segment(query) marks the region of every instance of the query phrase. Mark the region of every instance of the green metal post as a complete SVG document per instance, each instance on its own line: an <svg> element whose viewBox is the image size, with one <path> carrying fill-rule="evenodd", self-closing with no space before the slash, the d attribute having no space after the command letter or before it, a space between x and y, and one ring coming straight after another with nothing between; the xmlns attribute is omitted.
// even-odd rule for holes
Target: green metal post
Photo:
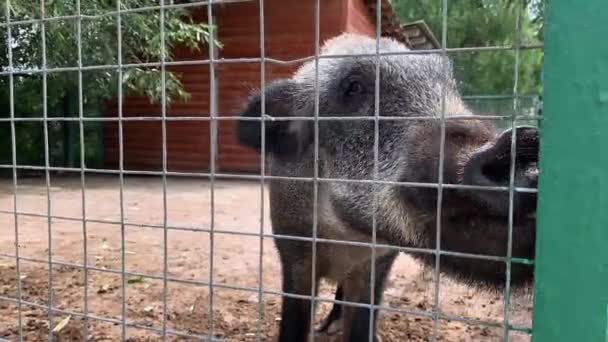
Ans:
<svg viewBox="0 0 608 342"><path fill-rule="evenodd" d="M545 0L545 89L543 119L541 126L541 174L539 188L538 235L537 242L533 342L608 342L608 22L608 0Z"/></svg>

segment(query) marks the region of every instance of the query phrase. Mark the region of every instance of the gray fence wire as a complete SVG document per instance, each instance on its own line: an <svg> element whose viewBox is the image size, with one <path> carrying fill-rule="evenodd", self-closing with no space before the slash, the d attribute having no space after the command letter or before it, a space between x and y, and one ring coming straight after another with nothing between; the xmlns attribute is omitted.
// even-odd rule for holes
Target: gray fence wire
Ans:
<svg viewBox="0 0 608 342"><path fill-rule="evenodd" d="M438 325L440 320L449 320L504 329L503 340L508 341L510 330L530 333L531 327L512 325L510 321L510 273L512 263L532 264L531 260L512 258L513 204L515 192L536 192L536 189L517 188L514 183L516 149L513 129L511 152L510 182L508 187L486 187L443 183L443 168L445 137L445 123L449 120L509 120L512 128L518 120L541 120L538 115L521 115L519 87L520 55L522 50L543 48L541 45L526 45L521 42L521 9L518 10L515 29L516 38L514 46L498 46L455 48L447 48L448 24L448 0L442 0L442 17L441 48L437 50L418 50L396 53L382 53L379 45L382 18L381 1L377 0L376 13L376 54L363 55L320 55L320 0L315 0L315 56L289 60L280 60L267 57L265 49L264 0L259 0L259 12L260 58L217 58L213 44L209 44L209 59L167 61L165 48L165 10L206 6L208 22L213 31L213 4L239 2L244 0L195 1L183 3L167 3L163 0L158 5L135 8L123 8L121 1L116 1L116 10L96 15L81 14L82 1L76 0L77 13L73 15L50 17L45 14L45 0L41 0L41 18L11 21L11 0L5 0L5 19L0 26L6 29L8 42L13 38L12 30L16 25L33 24L40 25L43 38L49 22L71 20L77 23L78 62L76 66L48 67L46 41L42 38L42 64L40 68L14 67L12 45L7 43L8 65L0 69L0 76L8 76L10 89L10 118L0 118L0 122L9 122L11 130L12 164L0 165L0 169L12 170L13 210L0 210L1 214L14 215L15 254L0 253L0 257L14 259L16 263L17 298L1 295L0 300L16 304L18 308L17 326L19 341L23 338L23 305L47 310L49 323L53 324L55 314L67 314L84 319L84 337L88 336L88 322L94 319L122 326L122 340L126 340L128 326L160 333L164 341L170 336L188 337L212 341L218 340L214 333L214 290L219 288L246 291L257 294L259 316L257 328L257 339L262 340L264 313L264 295L276 295L310 300L313 309L316 302L327 302L368 308L373 316L375 309L431 318L433 322L432 341L439 338ZM379 122L383 120L437 120L436 116L409 118L380 116L380 57L389 55L440 53L444 55L476 51L502 51L513 50L515 54L514 79L512 95L469 97L473 100L493 98L512 101L512 113L505 115L445 116L445 95L442 102L439 177L438 184L382 181L378 179L378 158ZM265 199L264 186L268 180L288 178L265 174L265 124L261 125L261 167L259 176L219 173L216 166L217 153L218 121L238 119L219 115L216 100L216 68L218 64L260 62L261 117L238 120L276 121L281 120L310 120L314 122L314 177L289 178L314 183L313 234L311 238L264 233ZM312 241L313 264L312 276L315 280L316 246L319 242L370 247L374 257L376 248L387 248L404 252L433 254L435 256L433 312L388 307L381 305L354 303L314 296L317 290L311 287L311 295L298 295L265 289L263 285L263 255L265 238ZM436 249L398 247L376 243L376 210L374 209L372 243L324 239L317 236L318 200L318 185L325 182L372 183L377 206L377 185L387 184L438 189ZM509 192L509 228L507 257L502 257L445 251L441 249L441 215L443 190L455 188ZM504 318L502 323L443 314L440 307L440 282L441 256L455 256L505 262L507 266L505 291ZM376 57L376 71L374 117L319 116L318 66L321 58ZM319 122L327 120L374 120L374 171L372 180L357 180L324 178L319 175ZM121 319L98 316L89 312L87 286L84 286L84 306L82 312L53 307L53 266L69 266L83 271L84 283L88 285L88 273L92 271L120 275L122 283ZM266 115L265 106L266 64L292 65L314 60L316 68L314 117L277 118ZM218 179L237 179L260 180L260 224L259 233L242 232L237 229L216 229L215 224L215 184ZM259 237L258 287L245 287L214 281L214 238L217 233ZM183 65L209 65L210 83L209 117L167 116L166 87L166 67ZM167 123L171 121L208 121L210 125L210 171L205 173L170 172L167 167ZM184 227L169 225L167 218L167 177L186 177L207 178L210 183L210 223L208 227ZM209 287L208 313L209 329L207 335L196 335L167 328L167 299L169 282ZM195 281L168 276L168 237L171 231L209 232L209 281ZM143 63L122 63L122 16L128 13L155 11L160 12L161 57L159 62ZM123 116L123 71L135 67L159 67L161 71L162 96L161 117L140 116L128 117ZM123 123L130 121L160 121L162 125L162 171L125 170ZM162 177L163 216L162 225L125 223L124 200L125 175L149 175ZM125 231L136 226L161 229L163 233L163 276L125 271ZM127 280L131 275L163 281L162 326L154 327L132 323L127 320L126 296ZM84 66L82 62L82 20L97 18L103 16L115 16L117 25L117 64ZM118 74L118 115L114 118L86 117L83 108L83 89L82 72L89 70L116 70ZM119 157L118 170L88 168L85 164L84 122L117 122L119 135ZM119 181L120 221L87 219L85 178L88 173L118 175ZM106 223L120 226L121 248L121 269L105 269L88 264L87 227L88 223ZM53 121L78 122L80 134L80 168L54 167L50 165L48 124ZM47 78L50 73L78 71L78 117L51 117L47 107ZM79 172L81 184L82 218L53 215L51 211L50 173L54 171ZM82 223L83 244L83 264L60 262L52 259L52 219L60 219ZM15 115L14 79L19 75L42 74L43 116L38 118L20 118ZM15 124L19 122L44 122L44 166L18 165L17 160L17 144ZM19 216L47 218L48 260L19 256ZM18 170L39 170L45 173L47 213L18 211ZM48 305L41 305L23 299L20 261L48 265ZM371 302L373 304L375 265L371 262ZM55 339L49 328L48 340ZM311 329L315 320L312 310ZM370 329L370 342L373 337Z"/></svg>

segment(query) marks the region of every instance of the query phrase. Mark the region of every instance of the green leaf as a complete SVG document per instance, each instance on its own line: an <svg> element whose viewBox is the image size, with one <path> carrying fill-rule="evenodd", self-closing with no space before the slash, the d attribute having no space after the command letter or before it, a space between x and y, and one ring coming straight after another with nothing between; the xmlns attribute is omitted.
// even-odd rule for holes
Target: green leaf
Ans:
<svg viewBox="0 0 608 342"><path fill-rule="evenodd" d="M137 276L135 277L130 277L127 281L128 284L137 284L144 283L145 281L145 279L141 276Z"/></svg>

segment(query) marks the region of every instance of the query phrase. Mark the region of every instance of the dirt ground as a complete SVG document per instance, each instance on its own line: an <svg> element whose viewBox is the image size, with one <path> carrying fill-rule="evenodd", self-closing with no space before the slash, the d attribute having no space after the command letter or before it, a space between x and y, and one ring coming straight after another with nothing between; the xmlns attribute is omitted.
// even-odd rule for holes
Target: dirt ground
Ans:
<svg viewBox="0 0 608 342"><path fill-rule="evenodd" d="M121 216L119 182L118 177L87 175L84 208L87 220L84 226L80 179L74 175L52 176L50 192L51 240L49 244L49 222L45 216L19 215L17 224L19 236L21 295L25 302L19 307L13 299L18 298L16 263L10 256L15 254L15 225L13 211L12 180L0 180L0 338L13 340L17 339L19 311L25 340L34 341L47 340L49 332L49 312L42 307L49 304L49 271L52 276L53 333L57 340L113 341L121 339L123 310L126 315L125 337L131 341L156 341L164 322L171 333L169 340L188 340L180 334L208 336L212 314L212 330L215 337L226 341L255 341L260 333L263 341L271 341L278 328L281 297L273 293L280 291L280 265L271 239L260 241L259 237L231 234L226 232L259 234L261 207L260 183L253 182L218 181L214 187L214 228L223 232L213 234L213 245L208 232L191 230L209 229L211 222L211 184L201 179L168 178L166 191L166 225L177 229L167 230L166 290L163 277L165 267L163 222L165 217L162 180L155 178L125 177L124 197L124 268L127 273L124 292L120 273L122 266ZM384 305L391 308L430 313L433 308L434 289L431 270L422 270L408 255L401 255L395 264L385 295ZM484 292L451 282L443 277L440 283L440 308L445 315L501 323L504 319L504 302L501 294ZM429 341L433 332L433 321L428 316L384 311L380 315L380 333L383 341ZM504 329L468 324L453 320L439 320L439 341L500 341ZM44 215L49 211L44 179L19 179L17 206L19 212ZM511 325L531 327L531 296L528 291L512 296L509 314ZM262 306L258 302L260 247L262 248ZM330 284L323 284L320 297L332 299L334 290ZM530 341L528 334L510 332L509 341ZM264 230L270 233L267 202L264 207ZM330 304L325 303L320 306L317 320L326 314ZM88 267L87 280L83 268L85 246ZM81 314L86 310L92 317L85 323ZM166 295L167 307L163 321L163 299ZM54 265L49 270L49 247ZM210 293L208 283L217 284ZM320 335L319 340L334 338Z"/></svg>

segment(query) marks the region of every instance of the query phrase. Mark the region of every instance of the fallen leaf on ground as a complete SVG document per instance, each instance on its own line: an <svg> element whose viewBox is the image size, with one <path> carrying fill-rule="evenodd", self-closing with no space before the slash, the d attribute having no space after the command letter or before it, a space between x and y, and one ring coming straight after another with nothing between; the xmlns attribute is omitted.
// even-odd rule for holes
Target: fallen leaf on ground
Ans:
<svg viewBox="0 0 608 342"><path fill-rule="evenodd" d="M106 293L110 290L110 286L109 284L105 284L103 285L98 289L97 293L100 294Z"/></svg>
<svg viewBox="0 0 608 342"><path fill-rule="evenodd" d="M127 280L128 285L129 284L133 284L142 283L144 282L144 278L140 276L136 276L138 277L132 277Z"/></svg>
<svg viewBox="0 0 608 342"><path fill-rule="evenodd" d="M71 315L69 315L58 323L53 329L52 332L55 333L59 333L69 322L71 318Z"/></svg>

